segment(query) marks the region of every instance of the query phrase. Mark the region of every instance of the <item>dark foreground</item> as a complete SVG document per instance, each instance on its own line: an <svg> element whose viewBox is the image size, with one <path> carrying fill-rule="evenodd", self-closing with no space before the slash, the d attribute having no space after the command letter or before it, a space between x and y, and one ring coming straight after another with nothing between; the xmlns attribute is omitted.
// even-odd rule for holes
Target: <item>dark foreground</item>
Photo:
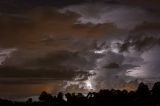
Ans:
<svg viewBox="0 0 160 106"><path fill-rule="evenodd" d="M136 91L133 91L129 92L125 90L122 91L118 90L101 90L97 93L95 92L91 92L86 96L85 97L82 93L74 94L75 93L71 94L70 93L64 94L67 100L66 102L63 98L63 93L60 93L56 96L52 96L52 95L45 92L42 92L39 97L39 101L37 102L32 101L32 98L30 98L25 102L15 102L13 101L0 99L0 106L69 106L90 105L109 106L160 106L160 82L156 82L158 83L155 83L152 89L153 90L149 90L148 86L142 83L139 86Z"/></svg>

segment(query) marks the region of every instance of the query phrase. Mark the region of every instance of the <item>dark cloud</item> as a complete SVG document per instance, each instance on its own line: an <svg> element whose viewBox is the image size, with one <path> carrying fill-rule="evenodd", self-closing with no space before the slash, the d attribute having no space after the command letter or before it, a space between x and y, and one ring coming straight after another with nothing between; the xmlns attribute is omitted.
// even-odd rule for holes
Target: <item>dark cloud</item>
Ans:
<svg viewBox="0 0 160 106"><path fill-rule="evenodd" d="M137 35L133 35L128 37L121 46L120 50L121 52L126 51L127 51L132 47L138 51L143 51L149 49L150 49L155 46L157 45L158 47L160 43L159 44L160 39L159 36L153 36L155 35L149 36L148 36L144 34L139 34Z"/></svg>
<svg viewBox="0 0 160 106"><path fill-rule="evenodd" d="M145 22L135 28L132 32L132 33L137 32L145 32L143 33L150 31L155 32L153 31L158 31L160 28L160 23L158 22L153 23Z"/></svg>
<svg viewBox="0 0 160 106"><path fill-rule="evenodd" d="M31 50L28 54L26 53L25 57L23 54L24 52L23 51L18 53L17 55L17 53L13 54L11 58L7 59L6 60L3 65L9 66L13 66L29 68L43 68L50 69L55 68L59 66L65 66L69 68L73 65L73 69L74 67L76 71L76 64L83 64L85 65L87 61L86 60L84 57L80 56L78 50L77 52L75 51L71 52L73 51L62 50L58 50L60 51L55 51L49 52L51 51L44 53L46 54L39 54L38 55L36 51L34 52L36 52L34 55ZM68 66L65 64L67 63L70 62L71 64L72 65ZM16 64L15 59L19 61ZM28 55L27 59L26 57ZM75 68L74 66L75 63ZM37 55L36 57L36 53Z"/></svg>
<svg viewBox="0 0 160 106"><path fill-rule="evenodd" d="M104 66L104 68L108 68L112 69L116 68L120 68L119 64L115 63L109 63L111 64L106 64L108 65Z"/></svg>
<svg viewBox="0 0 160 106"><path fill-rule="evenodd" d="M84 80L89 76L90 76L89 72L82 70L88 67L87 64L88 63L86 59L85 58L80 56L78 52L60 51L56 51L54 52L53 52L44 56L32 58L33 57L28 58L24 58L23 56L18 55L18 57L13 55L12 57L6 60L0 70L1 76L1 77L12 78L12 77L15 78L15 77L19 78L49 78L55 80L71 80L77 76L85 76L83 80ZM19 62L15 62L15 60L17 61Z"/></svg>
<svg viewBox="0 0 160 106"><path fill-rule="evenodd" d="M159 81L159 46L160 42L159 21L160 16L159 13L159 1L141 0L130 1L126 0L0 0L0 62L1 63L0 72L0 95L9 97L19 95L23 96L26 95L35 95L43 90L53 93L63 90L69 91L89 91L93 89L97 90L107 88L125 89L132 90L138 85L139 81L150 82ZM23 93L25 89L26 93Z"/></svg>
<svg viewBox="0 0 160 106"><path fill-rule="evenodd" d="M24 13L22 12L27 11L34 8L39 7L63 7L69 5L77 4L85 2L87 0L66 0L68 1L64 0L26 0L28 1L24 0L1 0L0 2L1 8L0 6L0 11L4 13Z"/></svg>
<svg viewBox="0 0 160 106"><path fill-rule="evenodd" d="M36 78L52 78L56 80L70 80L76 76L75 73L76 75L75 71L67 69L69 70L66 70L66 68L58 67L57 67L54 69L46 70L48 69L41 69L43 68L39 69L19 69L11 67L4 67L0 69L1 71L1 77L5 77L8 78L6 77L13 78L11 77L16 78L14 77L20 78L18 77L23 78L31 78L29 77L33 78L31 77ZM77 73L78 75L78 72Z"/></svg>
<svg viewBox="0 0 160 106"><path fill-rule="evenodd" d="M62 51L55 51L51 53L38 55L38 57L34 57L32 53L31 52L32 55L28 54L29 58L26 58L27 55L24 56L24 51L13 54L11 58L6 59L6 60L3 65L0 69L0 83L4 85L1 89L2 91L9 92L11 93L9 94L5 94L0 92L1 95L5 95L2 97L10 96L8 97L13 97L15 94L15 98L16 97L25 95L37 95L37 93L41 90L45 90L54 94L60 90L64 90L63 88L66 84L62 82L69 81L75 81L73 80L79 81L77 82L82 81L82 82L86 80L90 77L95 76L95 72L94 74L89 72L87 66L86 66L88 62L80 52L76 52L68 51L60 50ZM9 90L4 88L9 86L13 89L11 91L7 91ZM16 96L17 91L15 91L15 89L19 89L20 90L18 94L18 96ZM30 93L21 93L22 89ZM23 86L28 87L28 89L24 89ZM39 90L35 92L35 89ZM16 93L12 93L12 91L16 92ZM37 89L38 85L40 85L39 88L38 87ZM49 85L54 84L51 86ZM85 69L87 70L82 70Z"/></svg>
<svg viewBox="0 0 160 106"><path fill-rule="evenodd" d="M50 49L54 47L54 49L66 49L71 48L75 49L84 48L93 48L93 47L92 43L88 44L89 43L85 43L77 44L79 43L74 44L73 38L88 39L98 39L103 37L107 34L112 34L112 32L122 32L111 23L101 24L97 25L89 24L84 25L80 24L75 24L77 19L80 16L77 14L72 12L68 12L64 14L60 13L55 10L51 8L45 9L47 8L36 8L29 11L29 12L22 15L16 14L5 14L1 16L0 17L0 31L1 37L0 41L1 41L0 45L3 49L3 47L28 48L34 49L41 48L46 48Z"/></svg>

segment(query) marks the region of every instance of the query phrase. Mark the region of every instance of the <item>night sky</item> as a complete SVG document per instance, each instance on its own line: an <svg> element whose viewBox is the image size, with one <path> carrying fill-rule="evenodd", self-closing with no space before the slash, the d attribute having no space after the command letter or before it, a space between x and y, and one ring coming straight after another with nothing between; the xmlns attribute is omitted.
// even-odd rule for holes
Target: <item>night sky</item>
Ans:
<svg viewBox="0 0 160 106"><path fill-rule="evenodd" d="M32 96L38 96L42 91L46 91L53 94L53 95L60 91L69 92L80 92L85 93L89 91L97 91L101 89L120 89L135 90L138 84L143 81L150 86L155 82L160 80L160 6L160 0L80 0L0 0L0 97L7 98L22 98Z"/></svg>

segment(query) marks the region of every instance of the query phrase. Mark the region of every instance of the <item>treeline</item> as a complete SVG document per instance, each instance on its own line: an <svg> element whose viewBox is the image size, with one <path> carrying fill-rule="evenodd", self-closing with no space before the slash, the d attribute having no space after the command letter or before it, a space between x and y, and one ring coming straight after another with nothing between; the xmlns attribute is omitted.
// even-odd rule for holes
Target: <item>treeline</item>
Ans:
<svg viewBox="0 0 160 106"><path fill-rule="evenodd" d="M74 93L68 93L64 94L61 92L57 94L59 95L53 96L45 92L45 91L42 92L39 97L39 101L33 101L32 98L30 98L25 102L15 102L13 101L0 99L0 106L65 106L88 105L93 105L112 106L160 106L160 82L156 82L151 90L149 90L148 86L143 83L140 83L136 91L131 91L129 92L125 90L121 91L112 89L113 90L101 90L98 92L90 92L85 96L81 93L76 94ZM65 97L66 99L63 98Z"/></svg>

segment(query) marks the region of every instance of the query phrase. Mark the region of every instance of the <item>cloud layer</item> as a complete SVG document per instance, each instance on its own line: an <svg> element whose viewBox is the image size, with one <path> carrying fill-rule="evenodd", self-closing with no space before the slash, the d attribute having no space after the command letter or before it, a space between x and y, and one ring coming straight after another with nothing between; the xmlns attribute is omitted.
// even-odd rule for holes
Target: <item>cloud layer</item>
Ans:
<svg viewBox="0 0 160 106"><path fill-rule="evenodd" d="M52 0L42 1L44 0L36 1L30 0L28 1L10 0L11 4L8 0L6 1L0 1L0 5L8 6L9 7L5 11L3 6L0 9L0 68L0 84L4 86L0 86L0 94L5 97L37 95L41 90L45 90L54 94L60 90L65 91L76 92L96 91L100 89L109 88L134 90L139 82L143 81L147 83L152 83L159 80L159 63L160 59L159 57L160 33L159 10L156 6L159 2L144 1L142 0L133 2L125 0L95 0L91 1L85 0L78 1L73 0L63 1ZM27 6L31 6L28 8L22 8ZM15 7L13 10L8 9ZM9 91L8 87L13 90Z"/></svg>

